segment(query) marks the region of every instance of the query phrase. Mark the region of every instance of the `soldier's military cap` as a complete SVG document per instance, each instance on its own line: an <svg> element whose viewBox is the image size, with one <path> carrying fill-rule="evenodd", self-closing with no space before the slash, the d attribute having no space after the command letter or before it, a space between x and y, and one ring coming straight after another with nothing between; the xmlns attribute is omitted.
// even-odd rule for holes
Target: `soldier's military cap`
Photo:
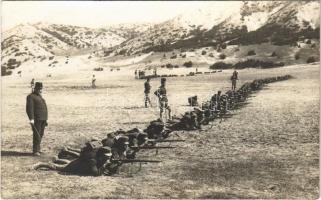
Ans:
<svg viewBox="0 0 321 200"><path fill-rule="evenodd" d="M109 133L108 132L107 137L112 138L116 137L114 136L116 135L112 132L113 133Z"/></svg>
<svg viewBox="0 0 321 200"><path fill-rule="evenodd" d="M91 148L92 149L97 149L103 146L101 142L99 141L89 141L91 142L87 142L86 145L86 146Z"/></svg>
<svg viewBox="0 0 321 200"><path fill-rule="evenodd" d="M42 82L36 82L35 85L35 89L42 89L43 87L43 86Z"/></svg>
<svg viewBox="0 0 321 200"><path fill-rule="evenodd" d="M101 152L102 150L102 153L106 156L111 157L112 155L112 151L110 147L104 146L105 147L101 147L100 150Z"/></svg>
<svg viewBox="0 0 321 200"><path fill-rule="evenodd" d="M117 139L118 141L119 142L125 144L129 144L129 138L126 136L121 136Z"/></svg>

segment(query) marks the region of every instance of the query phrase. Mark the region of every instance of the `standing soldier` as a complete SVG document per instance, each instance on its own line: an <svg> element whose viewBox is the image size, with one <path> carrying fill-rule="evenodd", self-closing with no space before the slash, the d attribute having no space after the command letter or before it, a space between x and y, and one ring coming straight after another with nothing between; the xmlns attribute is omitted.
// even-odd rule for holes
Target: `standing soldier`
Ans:
<svg viewBox="0 0 321 200"><path fill-rule="evenodd" d="M137 70L135 70L135 78L137 78Z"/></svg>
<svg viewBox="0 0 321 200"><path fill-rule="evenodd" d="M32 78L30 85L31 83L31 94L33 92L34 88L34 78Z"/></svg>
<svg viewBox="0 0 321 200"><path fill-rule="evenodd" d="M33 92L27 96L26 109L27 114L33 131L33 153L35 156L39 156L41 152L40 150L40 146L42 138L44 134L45 126L47 126L47 122L48 116L47 106L45 101L42 97L41 95L43 86L41 82L35 82L35 87Z"/></svg>
<svg viewBox="0 0 321 200"><path fill-rule="evenodd" d="M231 77L232 85L232 90L235 91L236 87L236 82L238 79L238 73L235 69Z"/></svg>
<svg viewBox="0 0 321 200"><path fill-rule="evenodd" d="M157 68L155 66L154 72L154 76L157 77Z"/></svg>
<svg viewBox="0 0 321 200"><path fill-rule="evenodd" d="M96 83L95 85L96 80L95 75L93 75L92 80L92 88L96 88Z"/></svg>
<svg viewBox="0 0 321 200"><path fill-rule="evenodd" d="M152 106L151 103L151 101L149 95L151 88L150 82L150 78L147 78L145 84L144 82L144 86L145 90L144 89L145 97L145 105L146 109L148 106L148 102L150 106Z"/></svg>
<svg viewBox="0 0 321 200"><path fill-rule="evenodd" d="M165 110L163 109L167 109L168 111L168 117L170 120L171 116L171 110L169 104L168 106L168 101L166 93L166 87L165 89L166 83L166 78L161 78L161 86L159 88L154 94L158 97L159 101L160 111L160 119L163 120L163 113Z"/></svg>

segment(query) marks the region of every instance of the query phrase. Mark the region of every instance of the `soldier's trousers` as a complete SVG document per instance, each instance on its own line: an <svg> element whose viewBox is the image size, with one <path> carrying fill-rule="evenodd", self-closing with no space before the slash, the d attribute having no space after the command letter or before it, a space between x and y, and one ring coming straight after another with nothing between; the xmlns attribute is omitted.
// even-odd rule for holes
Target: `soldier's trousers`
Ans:
<svg viewBox="0 0 321 200"><path fill-rule="evenodd" d="M45 127L47 122L44 120L34 121L34 125L32 125L33 135L33 153L40 152L40 146L42 138L44 134Z"/></svg>

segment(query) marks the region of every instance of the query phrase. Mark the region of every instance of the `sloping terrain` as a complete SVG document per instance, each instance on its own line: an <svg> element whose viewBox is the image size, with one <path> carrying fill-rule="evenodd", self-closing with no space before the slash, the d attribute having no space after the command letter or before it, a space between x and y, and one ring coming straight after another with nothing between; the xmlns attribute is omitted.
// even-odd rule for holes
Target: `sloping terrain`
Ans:
<svg viewBox="0 0 321 200"><path fill-rule="evenodd" d="M49 123L42 143L45 156L35 157L30 156L32 138L25 111L25 97L30 91L28 78L4 77L2 104L2 112L4 116L2 124L2 145L1 184L2 198L180 198L223 198L316 199L319 194L319 65L300 65L265 70L253 69L240 70L238 86L253 79L289 74L295 77L291 80L270 84L255 94L248 100L249 104L234 113L233 117L222 121L214 121L213 126L203 126L204 131L178 132L170 137L185 139L186 143L168 144L178 147L171 150L160 150L157 156L154 151L142 151L139 158L162 159L163 163L143 165L139 172L139 165L123 165L118 176L106 177L65 176L53 171L34 171L31 166L40 161L50 161L64 145L77 147L92 137L102 138L108 133L121 128L127 130L135 127L144 128L152 120L157 119L159 112L156 102L156 98L152 96L153 108L143 108L143 80L134 80L132 70L125 71L125 76L110 75L110 72L104 71L97 75L97 89L93 90L85 87L90 85L90 74L81 71L64 78L54 76L43 80L45 88L43 93L49 108ZM227 70L220 73L190 77L168 78L168 89L169 101L174 114L178 115L190 109L187 105L187 97L197 94L200 102L208 99L217 90L225 91L230 88L229 78L232 72ZM159 86L159 78L151 81L152 91Z"/></svg>
<svg viewBox="0 0 321 200"><path fill-rule="evenodd" d="M155 25L149 30L137 37L123 43L115 49L115 54L128 55L153 51L168 51L181 48L185 49L210 46L218 46L225 42L229 44L241 44L245 45L266 42L271 42L278 45L285 45L294 44L300 37L307 38L319 38L319 29L320 7L320 3L315 1L305 2L294 2L286 1L280 2L276 1L264 2L241 2L232 4L230 8L219 8L212 6L181 15L171 20Z"/></svg>
<svg viewBox="0 0 321 200"><path fill-rule="evenodd" d="M63 55L65 56L79 53L83 53L87 54L94 51L96 49L103 49L112 47L123 42L125 38L103 29L92 29L73 26L50 24L39 23L35 24L20 25L3 33L3 38L1 44L2 51L1 56L2 60L1 65L3 69L14 69L18 67L22 64L30 60L38 62L42 62L44 60L50 60L50 57L57 55Z"/></svg>

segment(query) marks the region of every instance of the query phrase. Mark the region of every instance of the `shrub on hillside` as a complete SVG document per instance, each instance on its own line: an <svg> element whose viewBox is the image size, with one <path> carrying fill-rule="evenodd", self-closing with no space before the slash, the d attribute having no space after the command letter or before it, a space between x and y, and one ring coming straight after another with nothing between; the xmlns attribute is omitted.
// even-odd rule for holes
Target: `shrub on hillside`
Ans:
<svg viewBox="0 0 321 200"><path fill-rule="evenodd" d="M207 56L211 57L214 57L213 53L211 53Z"/></svg>
<svg viewBox="0 0 321 200"><path fill-rule="evenodd" d="M219 55L220 60L221 59L225 59L226 57L226 55L222 53L222 54Z"/></svg>
<svg viewBox="0 0 321 200"><path fill-rule="evenodd" d="M222 43L224 44L221 44L221 48L224 49L226 49L227 46L226 43Z"/></svg>
<svg viewBox="0 0 321 200"><path fill-rule="evenodd" d="M207 55L205 54L207 53L204 49L201 54L203 55Z"/></svg>
<svg viewBox="0 0 321 200"><path fill-rule="evenodd" d="M245 61L241 61L233 65L235 66L232 66L236 69L253 68L269 68L285 66L283 62L277 63L275 63L271 61L263 61L251 59L249 59Z"/></svg>
<svg viewBox="0 0 321 200"><path fill-rule="evenodd" d="M316 59L312 56L307 59L307 63L311 63L316 62Z"/></svg>
<svg viewBox="0 0 321 200"><path fill-rule="evenodd" d="M186 54L184 54L180 57L185 58L186 58Z"/></svg>
<svg viewBox="0 0 321 200"><path fill-rule="evenodd" d="M182 65L189 68L190 66L191 68L193 64L192 61L187 61L189 62L186 62Z"/></svg>
<svg viewBox="0 0 321 200"><path fill-rule="evenodd" d="M311 44L311 40L309 38L306 42L306 44Z"/></svg>
<svg viewBox="0 0 321 200"><path fill-rule="evenodd" d="M228 69L232 67L234 65L227 63L221 62L217 62L215 63L208 68L213 69Z"/></svg>
<svg viewBox="0 0 321 200"><path fill-rule="evenodd" d="M311 48L315 48L316 46L316 44L314 42L311 46Z"/></svg>
<svg viewBox="0 0 321 200"><path fill-rule="evenodd" d="M20 66L21 64L21 62L16 60L17 59L11 59L13 58L9 59L7 65L9 70L10 69L14 69Z"/></svg>
<svg viewBox="0 0 321 200"><path fill-rule="evenodd" d="M271 54L271 57L276 57L277 55L275 51Z"/></svg>
<svg viewBox="0 0 321 200"><path fill-rule="evenodd" d="M176 53L175 55L171 56L170 59L176 59L177 57Z"/></svg>
<svg viewBox="0 0 321 200"><path fill-rule="evenodd" d="M166 63L166 68L171 69L175 67L171 64L169 63L168 63L167 65Z"/></svg>
<svg viewBox="0 0 321 200"><path fill-rule="evenodd" d="M295 55L295 60L296 60L300 59L300 55L301 54L297 53Z"/></svg>
<svg viewBox="0 0 321 200"><path fill-rule="evenodd" d="M2 66L1 69L1 76L5 76L13 74L12 73L12 71L6 69L6 67Z"/></svg>
<svg viewBox="0 0 321 200"><path fill-rule="evenodd" d="M247 55L249 56L256 55L255 51L254 50L250 50L250 52L249 50Z"/></svg>
<svg viewBox="0 0 321 200"><path fill-rule="evenodd" d="M96 67L98 68L94 68L94 71L103 71L103 68L101 67Z"/></svg>

